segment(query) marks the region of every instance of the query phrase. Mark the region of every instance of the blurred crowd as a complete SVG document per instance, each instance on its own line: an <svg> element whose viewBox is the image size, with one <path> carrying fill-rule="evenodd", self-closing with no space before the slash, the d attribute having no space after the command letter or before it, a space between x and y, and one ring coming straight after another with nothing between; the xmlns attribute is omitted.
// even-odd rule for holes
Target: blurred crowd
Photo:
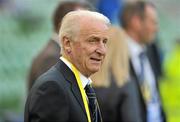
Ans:
<svg viewBox="0 0 180 122"><path fill-rule="evenodd" d="M167 82L176 81L180 81L180 41L178 38L172 51L166 56L160 47L159 42L158 30L159 23L158 18L159 20L158 12L155 4L149 1L137 0L75 0L73 1L60 1L53 12L52 19L53 30L52 35L48 40L46 45L38 52L36 54L32 61L31 66L28 70L26 85L27 87L27 95L37 78L55 64L59 60L61 48L60 41L58 36L62 18L69 12L80 9L85 9L100 12L109 18L112 24L111 28L109 31L110 37L107 46L108 51L104 62L100 71L99 71L92 76L93 84L102 114L103 121L112 122L118 121L123 122L168 122L168 112L164 105L163 97L161 92L161 86L164 78L168 79ZM33 15L27 16L28 12L30 15L30 10L24 7L20 7L21 0L17 0L20 2L12 2L9 0L0 0L0 13L8 11L13 12L14 17L23 23L24 22L29 24L26 29L29 28L36 30L38 28L35 26L41 24L38 17ZM18 115L14 114L5 114L0 109L0 122L19 122L23 121L23 114Z"/></svg>

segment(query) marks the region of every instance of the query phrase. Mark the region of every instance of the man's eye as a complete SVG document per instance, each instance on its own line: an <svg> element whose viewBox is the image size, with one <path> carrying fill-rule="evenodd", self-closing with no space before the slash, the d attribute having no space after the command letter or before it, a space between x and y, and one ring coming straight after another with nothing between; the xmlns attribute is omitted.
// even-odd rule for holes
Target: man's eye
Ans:
<svg viewBox="0 0 180 122"><path fill-rule="evenodd" d="M89 42L93 43L97 42L97 39L93 39L95 38L91 39L90 38Z"/></svg>
<svg viewBox="0 0 180 122"><path fill-rule="evenodd" d="M106 39L102 41L104 42L102 43L107 44L107 41L109 40Z"/></svg>
<svg viewBox="0 0 180 122"><path fill-rule="evenodd" d="M94 41L96 40L93 39L89 40L89 42L96 42Z"/></svg>

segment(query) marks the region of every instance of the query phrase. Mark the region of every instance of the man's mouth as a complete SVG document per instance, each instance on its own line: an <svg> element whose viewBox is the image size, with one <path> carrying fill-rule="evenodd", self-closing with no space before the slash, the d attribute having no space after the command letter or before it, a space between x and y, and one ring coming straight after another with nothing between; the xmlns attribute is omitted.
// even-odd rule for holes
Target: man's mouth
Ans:
<svg viewBox="0 0 180 122"><path fill-rule="evenodd" d="M97 58L91 58L89 59L93 60L97 62L99 62L103 59Z"/></svg>

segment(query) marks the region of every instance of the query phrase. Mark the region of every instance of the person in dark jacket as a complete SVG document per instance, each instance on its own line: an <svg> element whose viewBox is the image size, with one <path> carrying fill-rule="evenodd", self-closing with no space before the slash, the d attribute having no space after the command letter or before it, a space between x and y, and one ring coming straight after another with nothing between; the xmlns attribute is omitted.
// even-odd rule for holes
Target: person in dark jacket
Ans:
<svg viewBox="0 0 180 122"><path fill-rule="evenodd" d="M91 81L90 76L99 70L102 64L105 57L107 51L106 46L109 37L108 33L110 25L111 25L109 19L100 13L86 10L79 10L75 11L72 11L66 14L63 19L61 25L59 33L60 40L61 46L61 56L57 63L51 68L46 72L39 77L35 82L30 91L26 102L24 116L26 122L70 122L74 121L81 122L102 122L101 112L97 101L95 93L91 85Z"/></svg>
<svg viewBox="0 0 180 122"><path fill-rule="evenodd" d="M158 23L157 19L158 17L155 6L151 2L143 1L138 1L134 2L131 2L124 5L122 12L120 16L121 24L125 32L126 32L127 38L128 47L130 55L129 61L130 65L130 71L131 77L134 77L137 90L139 94L140 98L140 103L141 115L143 118L143 122L164 122L166 121L166 117L163 109L162 102L158 85L159 84L158 79L159 78L161 73L161 69L159 61L159 57L156 50L153 49L153 46L148 46L153 44L156 36L157 34L158 27Z"/></svg>

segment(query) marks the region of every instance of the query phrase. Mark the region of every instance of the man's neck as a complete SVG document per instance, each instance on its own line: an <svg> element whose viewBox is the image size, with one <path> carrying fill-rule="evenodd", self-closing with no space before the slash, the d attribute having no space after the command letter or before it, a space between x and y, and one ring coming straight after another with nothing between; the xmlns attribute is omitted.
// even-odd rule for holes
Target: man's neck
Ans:
<svg viewBox="0 0 180 122"><path fill-rule="evenodd" d="M138 34L129 30L126 31L128 36L134 40L132 41L136 41L139 45L143 46L144 44L141 43L141 39L139 38Z"/></svg>
<svg viewBox="0 0 180 122"><path fill-rule="evenodd" d="M74 65L81 74L88 78L91 76L89 75L83 71L79 68L78 67L75 63L74 64L70 57L63 54L62 53L62 57L63 57L69 62Z"/></svg>

